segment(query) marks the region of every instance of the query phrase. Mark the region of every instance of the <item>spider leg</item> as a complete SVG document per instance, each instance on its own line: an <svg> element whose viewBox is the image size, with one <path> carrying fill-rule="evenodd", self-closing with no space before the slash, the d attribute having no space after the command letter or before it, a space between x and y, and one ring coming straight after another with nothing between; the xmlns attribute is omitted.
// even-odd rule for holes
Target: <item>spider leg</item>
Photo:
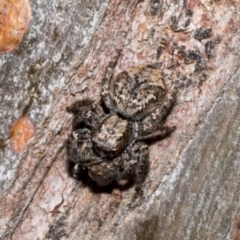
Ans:
<svg viewBox="0 0 240 240"><path fill-rule="evenodd" d="M87 99L82 99L84 100L79 100L75 102L71 105L67 107L66 108L67 112L74 114L77 114L81 112L85 112L86 110L90 110L92 105L93 105L94 101L95 100Z"/></svg>
<svg viewBox="0 0 240 240"><path fill-rule="evenodd" d="M117 54L114 60L110 62L106 69L103 80L102 81L102 90L101 95L103 100L105 104L108 109L114 111L115 107L112 102L112 97L110 93L111 83L111 79L112 79L114 75L113 73L116 66L119 58L121 54L121 52L122 51L118 50Z"/></svg>
<svg viewBox="0 0 240 240"><path fill-rule="evenodd" d="M82 129L78 129L74 131L73 131L72 135L74 139L75 139L79 142L82 142L83 141L91 138L91 130L87 128L80 128Z"/></svg>
<svg viewBox="0 0 240 240"><path fill-rule="evenodd" d="M104 162L104 160L100 158L96 157L91 157L93 158L85 159L81 160L80 164L84 167L82 168L89 168L100 163Z"/></svg>
<svg viewBox="0 0 240 240"><path fill-rule="evenodd" d="M131 158L130 163L132 163L132 173L134 177L135 188L137 192L138 191L140 190L148 172L149 166L149 152L148 147L145 143L141 142L136 142L132 144L131 149Z"/></svg>
<svg viewBox="0 0 240 240"><path fill-rule="evenodd" d="M163 138L167 136L176 129L176 126L171 126L171 127L164 125L162 125L161 128L154 132L143 136L139 136L137 139L137 141L142 141L146 140L159 138Z"/></svg>
<svg viewBox="0 0 240 240"><path fill-rule="evenodd" d="M73 131L71 135L69 135L67 142L67 152L68 160L72 162L78 162L80 158L79 154L80 148L85 143L91 138L91 132L90 130L86 128L81 128L83 129L80 129Z"/></svg>
<svg viewBox="0 0 240 240"><path fill-rule="evenodd" d="M80 100L72 104L72 105L66 108L68 112L73 114L74 116L73 120L72 125L73 130L77 130L77 129L86 127L91 129L95 129L96 127L102 120L106 115L106 114L101 103L101 100L94 101L89 99L83 99L85 100Z"/></svg>
<svg viewBox="0 0 240 240"><path fill-rule="evenodd" d="M78 161L78 157L79 145L80 143L86 141L90 136L90 130L86 129L78 129L80 130L73 131L71 135L70 134L67 140L67 156L69 161L77 163L76 162ZM81 137L78 136L81 135Z"/></svg>
<svg viewBox="0 0 240 240"><path fill-rule="evenodd" d="M100 163L104 161L103 160L95 155L95 154L92 149L91 131L87 128L84 128L73 131L73 133L69 136L67 144L67 150L68 160L75 163L75 165L73 169L73 176L76 177L81 175L81 173L88 169L92 166Z"/></svg>

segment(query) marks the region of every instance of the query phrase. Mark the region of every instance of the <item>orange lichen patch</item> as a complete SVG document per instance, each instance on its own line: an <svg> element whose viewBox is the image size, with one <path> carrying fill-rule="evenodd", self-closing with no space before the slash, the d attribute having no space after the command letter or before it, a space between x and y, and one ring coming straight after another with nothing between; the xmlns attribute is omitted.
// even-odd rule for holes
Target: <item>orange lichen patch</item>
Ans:
<svg viewBox="0 0 240 240"><path fill-rule="evenodd" d="M31 18L31 10L29 2L29 0L1 0L0 3L0 53L7 52L11 51L16 48L21 41L26 30L29 22Z"/></svg>
<svg viewBox="0 0 240 240"><path fill-rule="evenodd" d="M11 132L10 148L14 151L18 153L20 153L25 150L29 141L35 134L35 129L33 125L29 119L27 118L29 117L21 117L16 121L12 127Z"/></svg>

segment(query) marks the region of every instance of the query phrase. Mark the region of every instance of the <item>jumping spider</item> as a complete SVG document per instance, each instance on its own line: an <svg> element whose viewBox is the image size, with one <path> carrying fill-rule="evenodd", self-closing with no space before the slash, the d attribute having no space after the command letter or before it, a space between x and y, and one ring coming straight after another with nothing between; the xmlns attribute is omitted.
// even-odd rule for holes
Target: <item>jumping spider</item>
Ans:
<svg viewBox="0 0 240 240"><path fill-rule="evenodd" d="M101 99L95 101L88 99L78 101L66 108L68 112L74 114L73 123L73 131L68 139L67 150L69 160L75 163L73 174L76 177L87 171L90 178L100 186L104 186L121 179L126 179L133 178L137 190L139 190L146 176L148 169L149 150L145 141L164 137L174 130L175 126L170 127L163 124L163 121L169 113L175 101L176 95L176 90L174 89L172 94L167 94L165 85L161 72L152 66L146 65L142 65L135 67L130 67L113 78L112 71L108 70L103 80L102 87Z"/></svg>

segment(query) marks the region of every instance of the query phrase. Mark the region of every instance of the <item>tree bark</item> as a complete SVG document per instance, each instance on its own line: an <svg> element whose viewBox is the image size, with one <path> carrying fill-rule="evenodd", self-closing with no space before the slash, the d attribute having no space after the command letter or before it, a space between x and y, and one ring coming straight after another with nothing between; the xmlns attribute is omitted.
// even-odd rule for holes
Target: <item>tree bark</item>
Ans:
<svg viewBox="0 0 240 240"><path fill-rule="evenodd" d="M13 97L11 103L2 108L3 117L10 116L7 121L1 120L1 165L8 177L2 177L2 189L0 201L0 239L82 239L114 240L129 239L159 239L163 240L176 239L192 240L199 239L240 239L239 227L240 173L240 55L239 51L240 37L239 29L240 17L239 0L225 1L171 1L167 0L91 1L85 5L72 0L70 5L62 4L58 1L41 5L39 0L32 4L33 18L28 34L19 49L7 56L3 56L2 93ZM150 170L143 187L142 195L137 196L133 187L125 189L115 187L103 189L75 180L69 176L66 152L66 140L71 130L72 116L66 113L65 107L78 100L90 97L94 99L99 99L101 82L108 64L115 59L119 49L121 54L114 72L115 75L130 66L145 64L153 64L159 68L165 79L167 88L171 93L173 86L178 88L177 102L167 121L167 125L176 125L177 129L169 137L150 145ZM15 152L11 145L10 129L16 119L26 115L35 127L35 134L24 152ZM15 87L22 93L18 99L8 88L6 82L11 82L16 75L20 76ZM24 88L21 78L29 82L29 87ZM38 13L45 11L45 18L41 19ZM17 105L16 112L9 111ZM42 33L37 32L41 25Z"/></svg>

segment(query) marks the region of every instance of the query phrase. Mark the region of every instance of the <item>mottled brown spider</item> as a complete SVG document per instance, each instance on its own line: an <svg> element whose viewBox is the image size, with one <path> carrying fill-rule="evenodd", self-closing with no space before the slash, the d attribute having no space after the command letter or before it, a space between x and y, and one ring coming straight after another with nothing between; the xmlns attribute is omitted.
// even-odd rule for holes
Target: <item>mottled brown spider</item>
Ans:
<svg viewBox="0 0 240 240"><path fill-rule="evenodd" d="M75 163L73 174L76 177L87 171L90 178L100 186L104 186L121 179L126 179L133 178L137 190L139 190L145 179L148 169L149 152L147 142L145 141L164 137L174 130L175 126L168 127L162 123L169 113L175 101L176 95L176 90L171 94L167 93L166 87L162 76L159 70L152 66L146 65L142 65L135 67L130 67L113 78L113 71L108 69L103 80L102 88L101 99L95 101L88 99L81 100L76 102L66 109L74 115L73 122L73 130L68 140L67 149L69 160Z"/></svg>

